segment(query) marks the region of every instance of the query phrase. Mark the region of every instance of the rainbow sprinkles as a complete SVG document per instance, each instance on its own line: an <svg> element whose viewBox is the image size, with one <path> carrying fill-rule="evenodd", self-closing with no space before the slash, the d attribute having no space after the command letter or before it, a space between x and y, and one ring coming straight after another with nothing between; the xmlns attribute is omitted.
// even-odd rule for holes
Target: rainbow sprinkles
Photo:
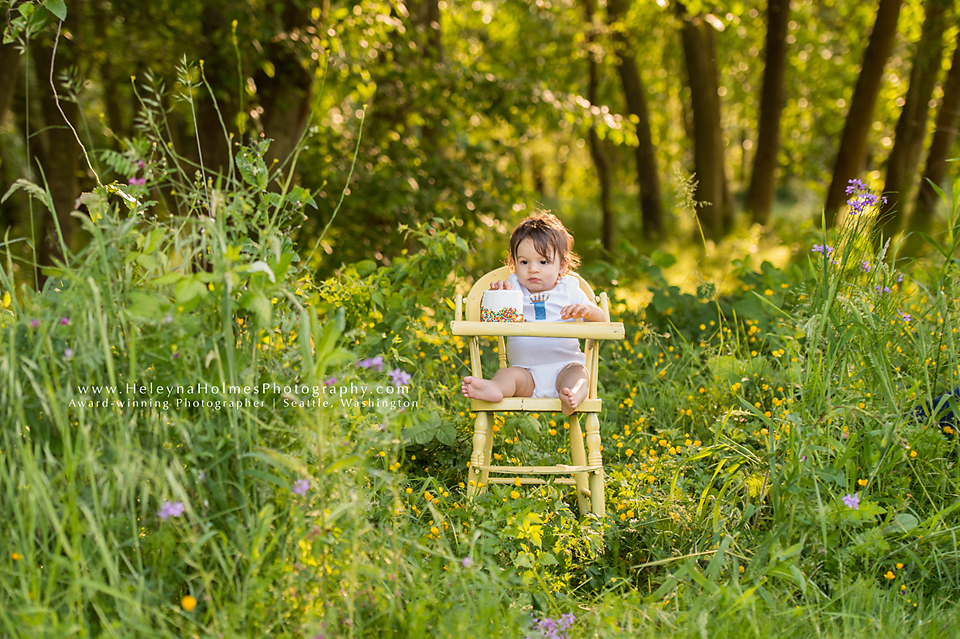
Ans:
<svg viewBox="0 0 960 639"><path fill-rule="evenodd" d="M489 290L484 292L481 303L480 318L482 322L518 323L524 321L523 308L523 293L518 290Z"/></svg>

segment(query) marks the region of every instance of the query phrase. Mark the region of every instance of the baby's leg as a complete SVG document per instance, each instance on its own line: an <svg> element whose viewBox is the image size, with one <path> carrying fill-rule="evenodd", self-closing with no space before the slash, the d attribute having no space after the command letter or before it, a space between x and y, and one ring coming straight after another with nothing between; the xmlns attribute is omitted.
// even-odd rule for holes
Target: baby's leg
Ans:
<svg viewBox="0 0 960 639"><path fill-rule="evenodd" d="M506 397L531 397L534 389L534 379L528 370L520 367L500 368L491 380L485 380L478 377L468 376L463 378L462 385L462 392L466 397L490 402L500 402Z"/></svg>
<svg viewBox="0 0 960 639"><path fill-rule="evenodd" d="M558 375L556 385L562 405L562 410L565 415L570 415L575 412L582 401L587 398L589 390L589 376L585 366L577 363L571 363L562 369Z"/></svg>

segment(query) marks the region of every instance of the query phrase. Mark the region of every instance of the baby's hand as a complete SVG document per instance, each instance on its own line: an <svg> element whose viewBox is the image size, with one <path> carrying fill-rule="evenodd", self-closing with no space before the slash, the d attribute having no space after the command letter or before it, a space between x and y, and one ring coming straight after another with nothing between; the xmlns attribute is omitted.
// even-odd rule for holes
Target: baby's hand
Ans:
<svg viewBox="0 0 960 639"><path fill-rule="evenodd" d="M500 280L502 281L497 281L491 282L490 289L493 290L512 290L512 284L508 281L504 281Z"/></svg>
<svg viewBox="0 0 960 639"><path fill-rule="evenodd" d="M591 307L583 304L574 304L563 307L560 312L561 319L581 318L586 319L591 315Z"/></svg>

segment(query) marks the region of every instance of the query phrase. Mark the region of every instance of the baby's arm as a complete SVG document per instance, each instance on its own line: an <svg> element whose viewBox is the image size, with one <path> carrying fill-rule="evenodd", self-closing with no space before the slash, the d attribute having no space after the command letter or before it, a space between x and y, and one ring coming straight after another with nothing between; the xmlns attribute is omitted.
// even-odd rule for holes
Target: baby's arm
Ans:
<svg viewBox="0 0 960 639"><path fill-rule="evenodd" d="M592 304L571 304L562 308L560 312L562 319L581 318L589 322L601 322L606 321L605 314L601 308Z"/></svg>

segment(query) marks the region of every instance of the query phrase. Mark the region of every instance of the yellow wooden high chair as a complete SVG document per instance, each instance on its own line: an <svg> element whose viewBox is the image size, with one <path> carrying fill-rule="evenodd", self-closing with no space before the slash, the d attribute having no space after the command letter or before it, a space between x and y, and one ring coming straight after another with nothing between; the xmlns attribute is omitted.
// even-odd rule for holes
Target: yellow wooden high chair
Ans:
<svg viewBox="0 0 960 639"><path fill-rule="evenodd" d="M575 484L580 515L590 512L602 517L605 513L604 483L598 415L603 404L597 393L599 361L598 356L598 340L620 340L624 338L623 323L611 323L606 293L596 296L588 283L578 275L580 289L604 311L607 322L543 322L501 323L480 321L481 299L484 291L489 290L491 282L509 279L509 267L502 267L484 275L474 284L466 298L466 321L463 316L463 295L456 295L455 321L450 324L453 335L469 336L471 375L482 378L479 336L498 336L500 368L507 366L504 336L571 337L585 339L586 368L589 374L589 395L569 418L570 449L572 465L540 466L505 466L491 465L494 437L493 414L497 412L562 412L560 400L556 398L506 398L499 403L471 400L470 410L477 414L475 426L467 492L469 497L483 491L488 483L515 483L516 479L507 477L490 477L490 473L504 475L571 475L554 479L555 483ZM524 484L544 484L547 480L524 477L519 480ZM579 414L585 414L586 452Z"/></svg>

